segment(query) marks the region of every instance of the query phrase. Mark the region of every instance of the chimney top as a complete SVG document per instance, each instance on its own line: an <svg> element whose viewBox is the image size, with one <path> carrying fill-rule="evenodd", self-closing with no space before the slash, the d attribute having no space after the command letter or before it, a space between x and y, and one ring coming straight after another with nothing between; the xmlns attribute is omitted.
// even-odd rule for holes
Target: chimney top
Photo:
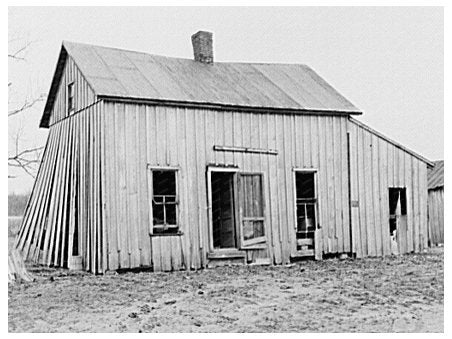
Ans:
<svg viewBox="0 0 452 339"><path fill-rule="evenodd" d="M204 31L199 31L191 36L193 48L195 62L196 61L207 64L213 64L213 41L212 36L214 35L210 32Z"/></svg>

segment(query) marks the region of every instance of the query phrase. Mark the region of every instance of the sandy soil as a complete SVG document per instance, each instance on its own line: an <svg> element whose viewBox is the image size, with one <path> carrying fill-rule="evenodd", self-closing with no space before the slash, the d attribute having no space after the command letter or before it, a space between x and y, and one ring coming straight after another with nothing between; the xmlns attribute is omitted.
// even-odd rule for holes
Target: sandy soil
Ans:
<svg viewBox="0 0 452 339"><path fill-rule="evenodd" d="M435 249L426 254L410 255L382 259L348 260L329 259L321 262L307 261L288 267L256 267L237 266L195 271L164 273L140 272L96 276L59 269L48 269L30 266L30 270L37 278L37 282L8 286L9 308L9 332L16 332L443 332L443 249Z"/></svg>

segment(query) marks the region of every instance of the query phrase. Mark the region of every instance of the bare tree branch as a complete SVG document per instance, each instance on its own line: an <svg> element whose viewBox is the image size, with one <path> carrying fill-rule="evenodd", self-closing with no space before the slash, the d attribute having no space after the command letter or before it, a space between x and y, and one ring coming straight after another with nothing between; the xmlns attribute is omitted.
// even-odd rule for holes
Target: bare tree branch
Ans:
<svg viewBox="0 0 452 339"><path fill-rule="evenodd" d="M45 97L44 93L43 95L42 93L40 96L30 101L25 101L22 106L16 109L14 109L8 112L8 116L12 116L22 112L34 106L37 102L41 102Z"/></svg>
<svg viewBox="0 0 452 339"><path fill-rule="evenodd" d="M24 61L25 59L25 57L19 55L23 52L27 50L26 49L31 45L31 42L29 42L27 43L16 51L11 54L8 54L8 57L12 59Z"/></svg>
<svg viewBox="0 0 452 339"><path fill-rule="evenodd" d="M22 135L22 131L20 128L14 139L14 154L8 156L8 167L21 168L26 173L35 179L35 174L41 161L41 156L40 152L43 147L21 148L20 142ZM45 98L45 94L40 94L39 96L32 99L31 100L26 98L20 106L20 107L12 109L8 111L8 117L14 116L23 113ZM8 58L13 61L26 61L26 52L32 43L33 42L26 42L13 52L8 54ZM8 81L8 87L10 90L12 86L12 82ZM10 39L9 43L22 39ZM13 178L16 176L8 175L9 178Z"/></svg>

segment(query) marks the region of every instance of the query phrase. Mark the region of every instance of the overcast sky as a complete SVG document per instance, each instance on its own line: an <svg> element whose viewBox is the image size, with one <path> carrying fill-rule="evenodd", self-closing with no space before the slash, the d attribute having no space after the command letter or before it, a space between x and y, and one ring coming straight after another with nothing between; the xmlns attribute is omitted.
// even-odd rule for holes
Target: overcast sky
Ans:
<svg viewBox="0 0 452 339"><path fill-rule="evenodd" d="M271 63L301 63L309 65L364 113L359 119L396 141L432 160L442 159L444 150L444 87L443 9L415 7L403 8L310 7L284 8L156 8L39 7L29 8L11 7L9 11L9 52L13 51L26 43L31 42L25 54L26 61L9 62L8 80L12 83L9 94L10 108L21 103L26 96L31 97L48 92L62 41L67 40L134 50L175 57L192 58L191 35L200 29L214 32L214 52L216 61L266 62ZM47 130L38 128L44 102L19 117L9 118L10 150L16 130L21 129L23 145L28 147L45 145ZM20 172L10 171L17 178L8 180L10 192L31 191L33 180Z"/></svg>

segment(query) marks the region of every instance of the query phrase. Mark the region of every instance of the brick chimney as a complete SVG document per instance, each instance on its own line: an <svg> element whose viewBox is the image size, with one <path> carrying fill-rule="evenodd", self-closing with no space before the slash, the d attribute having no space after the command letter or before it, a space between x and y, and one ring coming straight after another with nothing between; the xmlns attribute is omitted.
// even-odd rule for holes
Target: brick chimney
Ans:
<svg viewBox="0 0 452 339"><path fill-rule="evenodd" d="M201 62L207 64L213 64L213 41L211 32L202 31L198 31L198 32L192 35L191 38L193 47L194 57L195 61Z"/></svg>

